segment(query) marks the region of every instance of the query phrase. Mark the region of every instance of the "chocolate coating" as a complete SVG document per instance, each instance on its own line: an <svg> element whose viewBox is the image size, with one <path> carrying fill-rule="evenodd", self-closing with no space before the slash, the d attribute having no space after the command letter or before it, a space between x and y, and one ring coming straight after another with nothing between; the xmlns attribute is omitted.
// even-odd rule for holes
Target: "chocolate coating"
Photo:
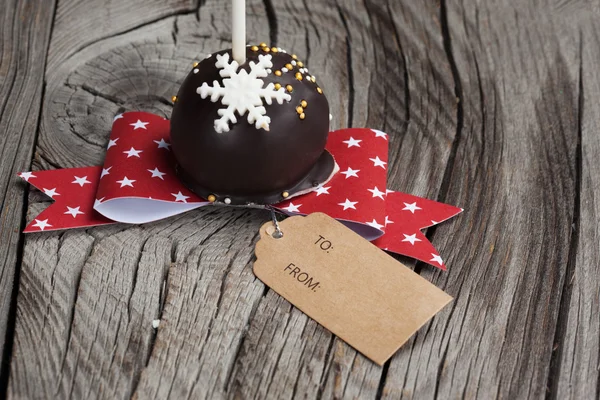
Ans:
<svg viewBox="0 0 600 400"><path fill-rule="evenodd" d="M291 55L281 52L266 52L264 48L254 51L247 47L247 61L240 67L250 72L249 62L258 63L259 54L272 56L272 73L262 78L265 87L270 83L279 83L283 88L292 85L291 101L279 104L275 99L270 106L263 100L266 113L271 119L269 131L258 129L247 121L247 114L241 116L236 113L237 123L230 123L230 131L219 133L215 130L215 120L219 119L218 110L225 108L220 99L213 103L210 96L204 99L196 91L205 82L212 87L215 80L223 86L224 78L219 75L220 69L215 66L217 54L232 53L229 49L214 54L197 65L184 81L178 93L171 120L171 134L172 148L178 163L178 173L183 182L199 195L205 198L210 194L214 194L219 202L229 197L231 204L273 204L283 200L282 193L289 192L290 196L325 182L331 175L335 165L332 157L324 150L329 130L329 107L326 97L317 91L318 85L310 80L306 73L301 73L303 79L298 81L299 65L277 77L275 73L294 61ZM304 100L307 106L299 110ZM304 113L302 120L300 110Z"/></svg>

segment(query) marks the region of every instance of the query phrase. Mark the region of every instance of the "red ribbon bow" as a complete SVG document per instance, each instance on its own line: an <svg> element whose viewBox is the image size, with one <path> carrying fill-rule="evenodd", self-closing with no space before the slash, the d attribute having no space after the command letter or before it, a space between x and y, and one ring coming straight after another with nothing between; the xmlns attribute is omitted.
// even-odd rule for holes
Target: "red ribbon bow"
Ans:
<svg viewBox="0 0 600 400"><path fill-rule="evenodd" d="M25 172L18 175L56 201L30 223L24 231L29 232L96 226L118 222L138 224L155 221L211 204L186 188L175 176L175 161L170 148L169 121L159 116L141 112L130 112L115 117L103 167L90 167L43 171ZM382 249L411 257L445 270L445 266L439 254L420 230L447 220L461 212L460 208L402 193L387 190L388 137L384 132L368 129L345 129L330 133L326 148L334 157L341 170L328 182L312 192L279 204L274 207L289 215L304 215L316 212L323 212L340 221Z"/></svg>

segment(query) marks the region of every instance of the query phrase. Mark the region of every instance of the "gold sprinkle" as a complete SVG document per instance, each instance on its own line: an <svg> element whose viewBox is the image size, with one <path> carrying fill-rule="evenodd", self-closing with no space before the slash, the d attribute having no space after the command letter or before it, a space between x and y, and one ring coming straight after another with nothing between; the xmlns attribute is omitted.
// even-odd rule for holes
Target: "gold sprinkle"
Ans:
<svg viewBox="0 0 600 400"><path fill-rule="evenodd" d="M294 54L292 54L292 58L295 60L297 60L297 56Z"/></svg>
<svg viewBox="0 0 600 400"><path fill-rule="evenodd" d="M313 76L310 78L313 83L316 83L316 78Z"/></svg>
<svg viewBox="0 0 600 400"><path fill-rule="evenodd" d="M319 87L317 87L317 91L319 94L323 94L323 90Z"/></svg>
<svg viewBox="0 0 600 400"><path fill-rule="evenodd" d="M301 73L299 72L297 72L295 76L297 80L302 81L303 79L303 77Z"/></svg>
<svg viewBox="0 0 600 400"><path fill-rule="evenodd" d="M302 100L301 102L301 106L304 108L307 108L308 104L306 100Z"/></svg>
<svg viewBox="0 0 600 400"><path fill-rule="evenodd" d="M174 104L177 100L177 96L172 96L171 101L172 99L172 101Z"/></svg>
<svg viewBox="0 0 600 400"><path fill-rule="evenodd" d="M292 85L287 85L286 87L287 91L291 93L293 92L293 88Z"/></svg>
<svg viewBox="0 0 600 400"><path fill-rule="evenodd" d="M276 47L272 47L271 50L273 53L278 53L278 49Z"/></svg>
<svg viewBox="0 0 600 400"><path fill-rule="evenodd" d="M214 203L216 200L216 196L211 194L212 195L209 195L207 199L210 203Z"/></svg>
<svg viewBox="0 0 600 400"><path fill-rule="evenodd" d="M303 107L299 106L296 109L297 113L299 114L303 114L304 110Z"/></svg>
<svg viewBox="0 0 600 400"><path fill-rule="evenodd" d="M303 120L304 120L306 116L305 113L301 113L299 116L300 119Z"/></svg>
<svg viewBox="0 0 600 400"><path fill-rule="evenodd" d="M263 47L267 47L267 44L263 42L258 46Z"/></svg>
<svg viewBox="0 0 600 400"><path fill-rule="evenodd" d="M274 86L274 87L276 90L280 90L282 87L283 86L279 83L276 83Z"/></svg>
<svg viewBox="0 0 600 400"><path fill-rule="evenodd" d="M304 65L301 61L298 61L297 64L297 66L301 68L305 66Z"/></svg>
<svg viewBox="0 0 600 400"><path fill-rule="evenodd" d="M257 46L252 46L251 49L252 51L257 52L259 49L259 47Z"/></svg>
<svg viewBox="0 0 600 400"><path fill-rule="evenodd" d="M284 66L289 70L292 70L293 69L293 65L289 63Z"/></svg>
<svg viewBox="0 0 600 400"><path fill-rule="evenodd" d="M275 75L278 76L282 76L282 72L280 70L276 70L278 71L275 71Z"/></svg>
<svg viewBox="0 0 600 400"><path fill-rule="evenodd" d="M284 198L288 198L290 194L288 193L290 192L285 191L282 193L282 197Z"/></svg>
<svg viewBox="0 0 600 400"><path fill-rule="evenodd" d="M270 48L268 47L263 47L262 49L263 51L268 53L270 52Z"/></svg>
<svg viewBox="0 0 600 400"><path fill-rule="evenodd" d="M198 66L200 64L198 62L194 62L193 65L194 68Z"/></svg>

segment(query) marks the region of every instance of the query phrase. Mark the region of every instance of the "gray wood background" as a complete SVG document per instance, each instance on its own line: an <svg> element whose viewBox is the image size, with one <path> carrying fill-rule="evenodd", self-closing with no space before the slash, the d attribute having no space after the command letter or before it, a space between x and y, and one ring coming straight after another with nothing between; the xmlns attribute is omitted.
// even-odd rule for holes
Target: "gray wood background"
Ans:
<svg viewBox="0 0 600 400"><path fill-rule="evenodd" d="M0 396L18 399L57 398L229 398L542 399L594 399L600 394L600 131L600 4L574 0L454 0L249 0L248 41L272 43L298 53L324 84L333 111L335 127L373 127L391 135L390 188L466 207L463 215L427 233L450 265L447 273L407 260L402 261L457 299L411 339L383 368L374 365L265 287L252 274L253 249L259 227L269 216L262 211L204 210L138 227L120 225L67 232L20 235L26 221L48 205L47 199L17 180L18 171L101 164L113 116L121 111L138 109L170 115L171 99L194 59L229 45L229 0L4 0L0 13L0 347ZM159 329L152 329L153 319L162 319Z"/></svg>

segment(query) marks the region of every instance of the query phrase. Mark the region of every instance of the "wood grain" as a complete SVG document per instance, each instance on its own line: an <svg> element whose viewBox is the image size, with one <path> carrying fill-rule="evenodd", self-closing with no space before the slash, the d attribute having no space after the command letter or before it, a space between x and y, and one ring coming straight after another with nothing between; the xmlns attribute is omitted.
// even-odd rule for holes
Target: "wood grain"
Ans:
<svg viewBox="0 0 600 400"><path fill-rule="evenodd" d="M454 76L461 93L455 158L447 176L445 201L466 206L467 210L455 223L441 226L435 231L434 240L452 267L447 274L423 270L422 274L455 297L454 305L440 313L427 328L417 335L413 345L400 351L391 363L384 390L389 398L541 398L546 396L563 285L567 269L575 206L578 123L578 82L579 56L566 23L549 12L517 5L507 1L493 4L442 4L442 24ZM561 32L569 45L550 39L554 32Z"/></svg>
<svg viewBox="0 0 600 400"><path fill-rule="evenodd" d="M299 54L326 90L333 114L332 127L364 126L382 129L390 134L389 187L466 207L464 215L428 233L450 267L446 274L409 261L415 270L457 299L425 327L382 368L373 364L259 282L250 271L259 228L270 216L264 211L212 208L138 227L119 225L68 232L28 235L24 241L14 325L7 392L9 398L473 398L594 398L598 395L599 322L599 168L600 144L598 140L600 81L595 63L600 56L597 8L583 1L529 3L504 0L497 2L248 0L248 42L271 42ZM16 161L0 163L3 198L0 255L5 259L0 310L7 310L19 239L24 193L7 178L31 162L40 103L44 62L46 83L33 166L39 169L101 164L113 116L124 110L144 110L169 116L172 97L194 60L229 45L229 0L110 1L59 0L48 50L54 3L14 0L0 13L3 23L1 71L0 127L16 135L0 136L0 149ZM48 204L42 195L30 193L28 220ZM28 41L15 40L35 31ZM15 24L24 15L29 24Z"/></svg>
<svg viewBox="0 0 600 400"><path fill-rule="evenodd" d="M19 234L22 227L22 217L24 210L23 186L18 184L16 174L30 168L40 109L43 90L43 76L55 2L17 1L4 1L0 17L0 111L0 234L0 357L2 364L0 370L3 382L6 378L7 368L6 361L12 341L10 337L6 341L9 315L12 315L11 303L14 297L13 288L14 279L18 272L19 253L22 245Z"/></svg>
<svg viewBox="0 0 600 400"><path fill-rule="evenodd" d="M62 0L58 4L53 30L53 38L48 53L47 77L50 83L54 82L55 75L65 61L73 56L79 57L76 53L80 52L91 45L98 42L164 19L168 17L188 13L195 13L198 7L198 0L147 0L107 1Z"/></svg>

